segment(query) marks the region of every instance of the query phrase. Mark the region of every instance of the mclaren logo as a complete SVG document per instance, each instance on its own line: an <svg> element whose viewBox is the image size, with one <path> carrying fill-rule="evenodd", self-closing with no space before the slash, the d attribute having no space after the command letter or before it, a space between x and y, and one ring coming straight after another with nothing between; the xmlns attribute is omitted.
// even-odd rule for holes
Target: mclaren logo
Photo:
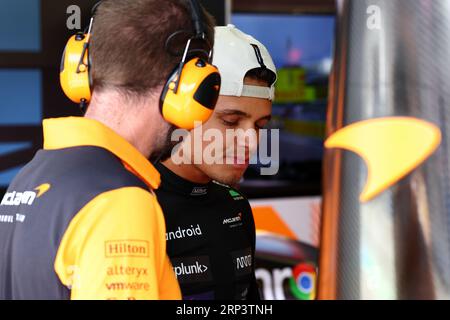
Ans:
<svg viewBox="0 0 450 320"><path fill-rule="evenodd" d="M231 218L226 218L223 220L223 224L228 224L236 222L240 222L242 219L242 213L240 213L236 216Z"/></svg>
<svg viewBox="0 0 450 320"><path fill-rule="evenodd" d="M36 196L38 198L39 198L48 191L51 187L51 185L47 183L45 183L35 188L34 190L38 192Z"/></svg>
<svg viewBox="0 0 450 320"><path fill-rule="evenodd" d="M5 194L1 202L1 206L18 206L24 204L28 205L32 205L35 199L40 197L44 194L51 188L50 184L46 183L41 185L37 187L32 191L19 192L15 191L9 192Z"/></svg>
<svg viewBox="0 0 450 320"><path fill-rule="evenodd" d="M355 123L337 131L328 138L325 143L325 148L340 148L354 152L364 159L368 169L368 174L365 186L360 196L360 201L367 202L411 172L424 162L439 146L441 142L441 130L433 124L419 119L407 117L391 117L368 120Z"/></svg>

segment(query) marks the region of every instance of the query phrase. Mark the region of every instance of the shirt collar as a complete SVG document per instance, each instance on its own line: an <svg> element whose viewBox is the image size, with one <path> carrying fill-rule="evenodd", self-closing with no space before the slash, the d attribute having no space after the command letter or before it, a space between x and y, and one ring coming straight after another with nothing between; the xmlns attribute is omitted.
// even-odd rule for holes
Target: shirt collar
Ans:
<svg viewBox="0 0 450 320"><path fill-rule="evenodd" d="M162 179L161 190L165 190L169 192L176 192L181 194L185 196L199 198L199 199L208 198L212 184L212 182L205 184L198 183L192 182L183 178L179 176L168 168L162 163L158 163L154 165L161 175Z"/></svg>
<svg viewBox="0 0 450 320"><path fill-rule="evenodd" d="M138 150L122 137L111 129L96 120L79 117L65 117L67 118L47 119L43 120L44 138L44 149L50 150L81 146L92 146L104 148L109 151L122 160L126 167L140 178L152 189L157 189L160 184L160 176L158 172L154 167Z"/></svg>

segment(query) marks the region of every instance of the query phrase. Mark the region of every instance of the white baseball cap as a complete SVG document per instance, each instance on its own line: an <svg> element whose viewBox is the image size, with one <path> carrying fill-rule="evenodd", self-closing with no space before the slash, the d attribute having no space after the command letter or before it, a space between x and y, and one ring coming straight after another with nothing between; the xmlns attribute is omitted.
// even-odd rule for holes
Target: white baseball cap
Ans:
<svg viewBox="0 0 450 320"><path fill-rule="evenodd" d="M274 84L276 80L276 69L272 59L266 47L260 42L251 36L242 32L233 25L229 25L215 27L215 40L213 58L213 64L218 68L221 75L221 84L220 95L233 96L242 96L260 98L274 100ZM266 68L274 73L274 81L270 87L254 86L244 84L244 78L247 72L256 68Z"/></svg>

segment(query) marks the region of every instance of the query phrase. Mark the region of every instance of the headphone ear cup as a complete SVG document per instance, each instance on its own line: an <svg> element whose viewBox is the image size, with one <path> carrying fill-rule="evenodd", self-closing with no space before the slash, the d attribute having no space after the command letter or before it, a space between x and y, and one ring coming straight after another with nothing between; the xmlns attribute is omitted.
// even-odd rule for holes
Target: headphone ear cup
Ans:
<svg viewBox="0 0 450 320"><path fill-rule="evenodd" d="M159 104L159 108L162 115L164 114L164 107L167 94L169 90L173 90L177 80L178 74L179 65L177 65L170 74L168 78L160 96Z"/></svg>
<svg viewBox="0 0 450 320"><path fill-rule="evenodd" d="M185 63L179 75L178 68L171 74L163 90L160 100L160 110L165 120L178 127L189 130L194 128L197 122L206 122L212 114L218 99L220 88L220 75L218 69L214 66L198 58L195 58ZM177 79L179 81L177 93L175 90Z"/></svg>
<svg viewBox="0 0 450 320"><path fill-rule="evenodd" d="M90 80L88 58L88 47L85 51L86 35L77 34L71 37L66 44L62 58L60 70L60 84L66 96L72 101L79 104L89 102L91 98ZM81 57L83 63L79 64Z"/></svg>

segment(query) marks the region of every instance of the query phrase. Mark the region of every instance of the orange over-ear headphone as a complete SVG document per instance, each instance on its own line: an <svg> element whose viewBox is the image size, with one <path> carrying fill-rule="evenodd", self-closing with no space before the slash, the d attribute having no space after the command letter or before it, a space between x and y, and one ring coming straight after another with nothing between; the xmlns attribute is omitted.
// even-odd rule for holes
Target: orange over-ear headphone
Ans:
<svg viewBox="0 0 450 320"><path fill-rule="evenodd" d="M179 128L192 129L196 122L204 122L208 120L214 110L220 91L220 75L218 69L211 64L212 54L212 48L206 39L206 34L203 28L200 7L197 0L189 0L195 34L187 42L181 61L164 86L160 99L160 110L165 120ZM91 87L89 48L92 27L96 10L101 1L94 6L87 33L78 33L70 38L66 45L61 62L60 79L61 87L68 98L85 109L91 98ZM209 47L210 51L207 59L192 54L190 47L193 40L204 41Z"/></svg>
<svg viewBox="0 0 450 320"><path fill-rule="evenodd" d="M91 85L89 69L88 52L89 43L91 34L90 31L86 34L82 33L77 33L70 38L67 43L62 57L60 71L60 83L63 90L67 97L74 102L79 104L84 110L91 99ZM93 19L92 17L89 29L91 29Z"/></svg>

